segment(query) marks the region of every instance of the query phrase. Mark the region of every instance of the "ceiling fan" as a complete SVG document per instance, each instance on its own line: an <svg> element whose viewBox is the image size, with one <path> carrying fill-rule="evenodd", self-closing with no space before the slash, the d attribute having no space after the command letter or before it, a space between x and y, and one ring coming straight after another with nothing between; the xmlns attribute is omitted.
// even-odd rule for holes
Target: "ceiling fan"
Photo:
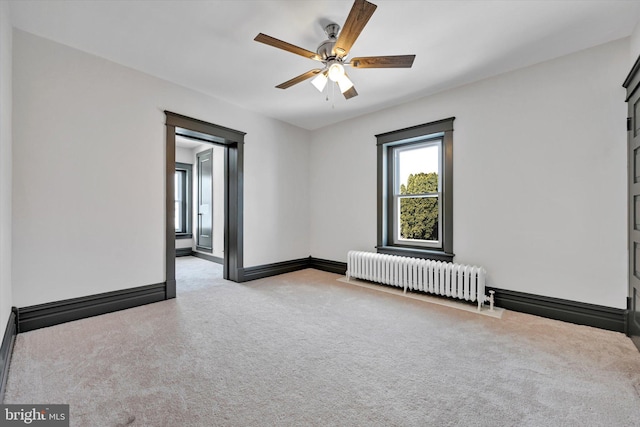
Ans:
<svg viewBox="0 0 640 427"><path fill-rule="evenodd" d="M312 83L319 91L323 92L328 80L336 82L345 98L349 99L358 95L356 89L344 70L344 66L350 66L354 68L411 68L416 55L356 57L347 60L350 49L373 14L377 6L365 0L355 0L353 5L341 31L339 25L334 23L328 24L325 28L328 39L320 44L316 53L261 33L256 36L254 40L322 63L324 67L311 70L276 86L276 88L285 89L315 76Z"/></svg>

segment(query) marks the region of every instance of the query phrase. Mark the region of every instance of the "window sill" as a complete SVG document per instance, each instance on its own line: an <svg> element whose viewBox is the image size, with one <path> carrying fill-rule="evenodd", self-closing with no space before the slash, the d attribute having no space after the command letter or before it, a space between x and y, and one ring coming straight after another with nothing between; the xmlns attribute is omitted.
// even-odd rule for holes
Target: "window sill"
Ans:
<svg viewBox="0 0 640 427"><path fill-rule="evenodd" d="M378 246L376 248L378 253L400 256L415 257L413 258L427 259L446 262L453 262L454 255L455 254L437 250L413 248L394 246Z"/></svg>
<svg viewBox="0 0 640 427"><path fill-rule="evenodd" d="M180 239L190 239L192 238L192 234L190 233L176 233L175 237L177 240Z"/></svg>

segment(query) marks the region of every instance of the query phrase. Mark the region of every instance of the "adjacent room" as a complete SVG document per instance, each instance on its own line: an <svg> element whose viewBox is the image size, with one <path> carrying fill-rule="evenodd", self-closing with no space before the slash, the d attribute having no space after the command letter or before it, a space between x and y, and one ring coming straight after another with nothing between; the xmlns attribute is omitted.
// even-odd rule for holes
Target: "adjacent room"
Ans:
<svg viewBox="0 0 640 427"><path fill-rule="evenodd" d="M174 210L176 256L199 256L222 265L224 256L224 147L177 135L175 153L175 180L174 184L175 200Z"/></svg>
<svg viewBox="0 0 640 427"><path fill-rule="evenodd" d="M640 425L640 179L640 90L640 1L542 1L277 0L231 1L0 0L0 399L5 417L49 413L74 426L260 426L264 425L425 426Z"/></svg>

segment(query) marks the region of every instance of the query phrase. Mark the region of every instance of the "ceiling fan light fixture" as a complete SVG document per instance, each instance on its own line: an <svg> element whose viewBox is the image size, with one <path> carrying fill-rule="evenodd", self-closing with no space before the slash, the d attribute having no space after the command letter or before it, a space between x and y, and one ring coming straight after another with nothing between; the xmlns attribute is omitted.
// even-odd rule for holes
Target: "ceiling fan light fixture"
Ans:
<svg viewBox="0 0 640 427"><path fill-rule="evenodd" d="M354 68L411 68L416 55L406 55L355 57L350 57L350 50L378 6L366 0L355 0L341 29L340 25L329 22L324 28L328 38L320 44L315 52L306 49L264 34L260 32L254 39L255 41L322 63L322 69L315 68L276 86L279 89L286 89L310 78L312 83L320 92L324 92L329 80L336 83L344 96L347 100L359 95L345 71L344 65L348 65Z"/></svg>
<svg viewBox="0 0 640 427"><path fill-rule="evenodd" d="M343 74L337 81L339 87L341 92L343 94L354 86L353 82L345 75L347 74Z"/></svg>
<svg viewBox="0 0 640 427"><path fill-rule="evenodd" d="M329 66L328 71L328 78L334 82L338 82L340 78L344 76L345 74L344 68L341 64L337 62L334 62Z"/></svg>
<svg viewBox="0 0 640 427"><path fill-rule="evenodd" d="M327 73L326 71L320 73L314 78L310 81L319 92L323 92L323 91L326 86L328 80Z"/></svg>

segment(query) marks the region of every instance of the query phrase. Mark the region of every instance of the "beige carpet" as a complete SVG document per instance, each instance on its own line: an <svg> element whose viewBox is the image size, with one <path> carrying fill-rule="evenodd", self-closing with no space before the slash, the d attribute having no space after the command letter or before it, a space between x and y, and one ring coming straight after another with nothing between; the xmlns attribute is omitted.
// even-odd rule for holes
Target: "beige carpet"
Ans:
<svg viewBox="0 0 640 427"><path fill-rule="evenodd" d="M506 311L500 320L340 283L335 275L311 269L239 285L222 280L220 265L190 257L178 259L178 299L20 334L17 338L4 403L69 403L72 426L576 426L640 426L640 355L625 335Z"/></svg>

